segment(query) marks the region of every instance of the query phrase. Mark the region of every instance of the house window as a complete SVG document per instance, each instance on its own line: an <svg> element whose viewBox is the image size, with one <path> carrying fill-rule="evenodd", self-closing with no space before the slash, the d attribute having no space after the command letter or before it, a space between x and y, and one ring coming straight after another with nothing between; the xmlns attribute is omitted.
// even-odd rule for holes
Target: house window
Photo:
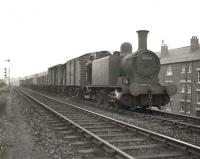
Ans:
<svg viewBox="0 0 200 159"><path fill-rule="evenodd" d="M190 93L191 93L191 84L189 82L187 85L187 92Z"/></svg>
<svg viewBox="0 0 200 159"><path fill-rule="evenodd" d="M185 113L190 114L191 114L191 103L189 102L187 102L187 112Z"/></svg>
<svg viewBox="0 0 200 159"><path fill-rule="evenodd" d="M191 73L192 71L192 65L190 64L182 64L181 67L181 73L185 73L187 69L187 73Z"/></svg>
<svg viewBox="0 0 200 159"><path fill-rule="evenodd" d="M190 64L188 64L188 73L191 73L192 71L192 65Z"/></svg>
<svg viewBox="0 0 200 159"><path fill-rule="evenodd" d="M167 80L164 82L169 84L174 82L171 80Z"/></svg>
<svg viewBox="0 0 200 159"><path fill-rule="evenodd" d="M200 83L200 70L198 71L197 72L197 82Z"/></svg>
<svg viewBox="0 0 200 159"><path fill-rule="evenodd" d="M186 69L186 64L182 64L182 66L181 73L185 73Z"/></svg>
<svg viewBox="0 0 200 159"><path fill-rule="evenodd" d="M167 76L171 76L172 74L172 67L173 66L169 65L167 67Z"/></svg>
<svg viewBox="0 0 200 159"><path fill-rule="evenodd" d="M200 104L200 91L197 91L197 103Z"/></svg>
<svg viewBox="0 0 200 159"><path fill-rule="evenodd" d="M185 84L181 84L181 93L184 93L185 91Z"/></svg>
<svg viewBox="0 0 200 159"><path fill-rule="evenodd" d="M185 105L183 101L181 101L180 104L180 112L184 112L184 107Z"/></svg>

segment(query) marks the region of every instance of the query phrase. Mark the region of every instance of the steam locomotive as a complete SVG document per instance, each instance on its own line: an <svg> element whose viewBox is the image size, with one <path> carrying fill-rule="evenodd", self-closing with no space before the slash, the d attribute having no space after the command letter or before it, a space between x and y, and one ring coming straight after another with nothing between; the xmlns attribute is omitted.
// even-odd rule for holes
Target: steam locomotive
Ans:
<svg viewBox="0 0 200 159"><path fill-rule="evenodd" d="M162 86L159 82L160 61L157 55L153 52L147 49L147 37L148 31L144 30L137 31L139 40L138 45L138 50L133 53L131 44L126 42L121 45L120 52L116 51L112 54L107 51L103 51L85 54L69 61L64 64L57 65L49 68L47 74L43 75L36 75L20 81L20 85L35 87L53 91L64 92L70 96L78 96L84 98L96 100L100 105L103 102L109 105L127 108L135 108L138 106L145 108L151 106L159 107L166 104L170 101L170 97L176 93L177 89L175 85Z"/></svg>

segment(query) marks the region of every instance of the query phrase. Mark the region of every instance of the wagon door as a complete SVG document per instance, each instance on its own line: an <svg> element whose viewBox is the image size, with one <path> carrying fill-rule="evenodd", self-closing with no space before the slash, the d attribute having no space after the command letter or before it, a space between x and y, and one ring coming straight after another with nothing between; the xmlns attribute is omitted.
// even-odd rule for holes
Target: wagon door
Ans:
<svg viewBox="0 0 200 159"><path fill-rule="evenodd" d="M69 86L70 84L70 62L67 62L66 65L66 85Z"/></svg>
<svg viewBox="0 0 200 159"><path fill-rule="evenodd" d="M58 73L58 80L57 78L58 84L60 87L62 84L61 77L62 73L61 75L62 71L61 73L62 65L59 65L57 68L57 73L58 71L57 75Z"/></svg>
<svg viewBox="0 0 200 159"><path fill-rule="evenodd" d="M74 60L71 60L70 65L70 86L74 86L75 81L73 80L75 79L74 76L75 67L74 64Z"/></svg>
<svg viewBox="0 0 200 159"><path fill-rule="evenodd" d="M77 59L75 62L75 84L76 86L80 86L80 80L81 82L80 78L81 76L80 65L80 59Z"/></svg>
<svg viewBox="0 0 200 159"><path fill-rule="evenodd" d="M48 77L49 85L52 85L51 78L52 74L51 76L51 69L49 67L48 72Z"/></svg>
<svg viewBox="0 0 200 159"><path fill-rule="evenodd" d="M63 64L61 67L61 85L64 86L66 85L66 64Z"/></svg>
<svg viewBox="0 0 200 159"><path fill-rule="evenodd" d="M52 74L54 75L53 78L53 83L56 87L57 83L56 84L57 79L56 81L57 77L56 67L54 67L53 70L54 73Z"/></svg>

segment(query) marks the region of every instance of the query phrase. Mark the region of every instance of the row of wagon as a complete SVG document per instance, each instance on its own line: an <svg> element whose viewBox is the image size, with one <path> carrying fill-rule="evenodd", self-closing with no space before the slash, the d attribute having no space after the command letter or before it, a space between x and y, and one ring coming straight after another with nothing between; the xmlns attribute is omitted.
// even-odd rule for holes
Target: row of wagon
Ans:
<svg viewBox="0 0 200 159"><path fill-rule="evenodd" d="M24 79L20 81L20 85L30 85L28 86L35 85L41 85L46 86L44 85L51 86L78 86L87 85L87 69L86 65L90 60L90 56L92 56L96 59L112 55L107 51L100 51L98 52L88 53L76 58L70 60L63 64L60 64L50 67L47 72L45 72L26 77Z"/></svg>
<svg viewBox="0 0 200 159"><path fill-rule="evenodd" d="M25 78L20 80L20 85L24 85L28 86L35 85L48 85L48 75L46 71L41 73L40 73L25 77Z"/></svg>

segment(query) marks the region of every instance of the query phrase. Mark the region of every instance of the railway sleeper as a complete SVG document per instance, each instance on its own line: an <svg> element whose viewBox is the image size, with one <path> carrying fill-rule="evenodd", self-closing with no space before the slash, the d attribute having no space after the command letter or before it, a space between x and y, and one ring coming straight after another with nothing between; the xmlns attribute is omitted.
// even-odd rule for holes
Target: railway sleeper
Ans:
<svg viewBox="0 0 200 159"><path fill-rule="evenodd" d="M119 137L117 138L122 137L127 137L128 136L129 137L134 135L131 133L121 133L115 134L111 133L113 134L107 134L97 135L100 137L104 138L115 137Z"/></svg>
<svg viewBox="0 0 200 159"><path fill-rule="evenodd" d="M97 121L97 118L96 120L90 119L85 119L75 118L71 118L69 119L75 122L88 122Z"/></svg>
<svg viewBox="0 0 200 159"><path fill-rule="evenodd" d="M165 159L169 158L172 159L170 158L175 158L184 156L184 154L180 152L172 152L170 153L164 153L158 154L144 155L138 156L135 158L140 159L162 159L167 158Z"/></svg>
<svg viewBox="0 0 200 159"><path fill-rule="evenodd" d="M113 131L109 130L103 130L99 131L90 131L93 133L98 136L98 135L111 134L118 134L122 132L121 130L117 130Z"/></svg>
<svg viewBox="0 0 200 159"><path fill-rule="evenodd" d="M99 124L104 123L105 123L105 122L97 120L85 120L87 121L83 120L84 121L81 120L77 120L79 121L74 121L80 124L89 123L93 124L92 123L97 124L101 123Z"/></svg>
<svg viewBox="0 0 200 159"><path fill-rule="evenodd" d="M95 130L91 130L92 133L100 133L103 132L101 133L106 132L120 132L121 130L117 128L112 128L114 129L101 129Z"/></svg>
<svg viewBox="0 0 200 159"><path fill-rule="evenodd" d="M110 128L114 128L114 126L110 125L106 125L108 126L104 125L100 126L96 125L92 126L84 126L85 129L91 129L89 130L94 129L103 129Z"/></svg>
<svg viewBox="0 0 200 159"><path fill-rule="evenodd" d="M59 122L57 123L51 123L50 122L51 126L58 127L63 127L68 125L65 123Z"/></svg>
<svg viewBox="0 0 200 159"><path fill-rule="evenodd" d="M165 145L163 144L148 144L146 145L137 145L123 146L118 146L118 148L124 151L133 150L149 149L151 149L165 147Z"/></svg>
<svg viewBox="0 0 200 159"><path fill-rule="evenodd" d="M60 121L54 120L44 120L48 123L51 124L55 124L60 123Z"/></svg>
<svg viewBox="0 0 200 159"><path fill-rule="evenodd" d="M80 125L84 127L89 126L98 126L96 125L101 126L102 126L106 124L107 123L97 122L96 123L94 122L90 123L77 123Z"/></svg>
<svg viewBox="0 0 200 159"><path fill-rule="evenodd" d="M54 130L59 130L57 131L63 130L67 130L69 128L65 126L66 127L61 126L59 127L53 127Z"/></svg>
<svg viewBox="0 0 200 159"><path fill-rule="evenodd" d="M132 142L140 142L146 140L145 138L132 138L128 139L130 138L127 138L123 139L110 139L106 141L112 144L119 143L120 143L127 142L125 143Z"/></svg>
<svg viewBox="0 0 200 159"><path fill-rule="evenodd" d="M75 141L70 143L70 145L77 149L84 148L84 149L91 148L91 142L89 142L84 140L82 141Z"/></svg>
<svg viewBox="0 0 200 159"><path fill-rule="evenodd" d="M59 134L68 135L76 133L70 129L71 130L66 130L68 129L64 130L59 130L58 132Z"/></svg>
<svg viewBox="0 0 200 159"><path fill-rule="evenodd" d="M82 136L74 134L75 135L68 135L63 137L64 139L70 142L80 141L82 138Z"/></svg>
<svg viewBox="0 0 200 159"><path fill-rule="evenodd" d="M78 153L82 155L87 156L89 159L89 156L93 156L92 155L96 156L98 153L99 157L102 156L106 156L104 155L105 153L103 151L96 147L92 148L78 150Z"/></svg>

